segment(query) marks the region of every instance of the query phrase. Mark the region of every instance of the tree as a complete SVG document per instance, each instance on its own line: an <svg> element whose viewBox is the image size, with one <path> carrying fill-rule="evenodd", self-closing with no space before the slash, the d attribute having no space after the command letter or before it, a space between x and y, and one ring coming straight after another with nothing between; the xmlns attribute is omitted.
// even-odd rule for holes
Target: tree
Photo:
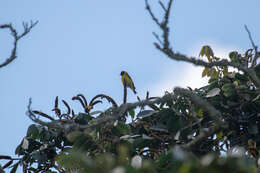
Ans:
<svg viewBox="0 0 260 173"><path fill-rule="evenodd" d="M255 172L259 155L258 147L260 142L259 127L260 99L259 101L260 71L257 61L260 55L247 27L245 27L253 47L242 54L236 51L230 52L228 61L215 56L211 47L207 45L202 47L200 54L206 61L174 52L169 39L170 29L168 25L173 0L169 0L165 6L160 0L159 4L164 11L162 22L155 16L147 0L145 0L146 8L152 19L162 32L162 37L154 33L156 40L154 44L156 48L172 60L183 61L204 67L202 75L209 77L208 85L198 89L184 88L175 88L173 92L167 93L162 97L150 97L148 91L145 99L138 98L139 102L119 104L114 101L112 97L102 94L98 94L90 100L86 99L83 94L79 94L71 99L79 102L82 106L84 112L75 113L66 101L62 100L67 109L64 114L59 106L60 100L56 97L53 110L55 117L30 108L33 102L29 101L27 114L34 123L28 127L27 134L17 148L16 153L20 157L16 159L9 156L0 156L0 158L9 161L0 169L3 173L5 168L12 167L12 172L16 172L18 165L22 165L24 172L111 172L116 173L121 172L215 172ZM95 111L95 104L102 104L104 99L112 105L103 112ZM125 86L123 97L127 96L127 91ZM237 71L231 71L230 67L234 67ZM133 120L129 123L127 119Z"/></svg>

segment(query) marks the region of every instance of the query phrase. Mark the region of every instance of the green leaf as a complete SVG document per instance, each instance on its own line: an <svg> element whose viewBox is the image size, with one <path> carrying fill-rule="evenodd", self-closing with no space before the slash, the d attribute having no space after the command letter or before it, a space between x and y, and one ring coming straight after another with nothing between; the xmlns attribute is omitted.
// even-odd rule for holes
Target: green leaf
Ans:
<svg viewBox="0 0 260 173"><path fill-rule="evenodd" d="M132 119L134 118L135 114L135 110L134 109L130 109L129 111L128 109L128 112Z"/></svg>
<svg viewBox="0 0 260 173"><path fill-rule="evenodd" d="M232 62L241 63L241 58L240 54L236 51L231 52L229 53L229 57Z"/></svg>
<svg viewBox="0 0 260 173"><path fill-rule="evenodd" d="M29 126L27 132L27 137L32 137L34 139L38 138L39 134L39 131L37 125L33 124Z"/></svg>
<svg viewBox="0 0 260 173"><path fill-rule="evenodd" d="M48 159L47 157L47 153L39 152L35 152L32 154L32 158L36 160L37 160L38 163L41 164L45 163Z"/></svg>
<svg viewBox="0 0 260 173"><path fill-rule="evenodd" d="M235 95L236 92L233 84L229 83L227 83L223 85L221 89L222 89L223 93L226 97L229 97Z"/></svg>
<svg viewBox="0 0 260 173"><path fill-rule="evenodd" d="M162 124L166 125L166 129L171 132L176 133L185 125L186 121L184 118L177 115L176 114L172 109L163 109L158 113L158 117L160 117L156 120L158 124Z"/></svg>
<svg viewBox="0 0 260 173"><path fill-rule="evenodd" d="M139 118L143 118L148 117L158 112L158 111L149 110L145 110L140 112L137 114L138 119Z"/></svg>
<svg viewBox="0 0 260 173"><path fill-rule="evenodd" d="M203 118L203 111L201 107L197 112L199 118Z"/></svg>
<svg viewBox="0 0 260 173"><path fill-rule="evenodd" d="M151 126L150 129L151 130L162 132L169 132L167 129L167 127L163 125L153 125L155 126Z"/></svg>
<svg viewBox="0 0 260 173"><path fill-rule="evenodd" d="M73 131L66 136L66 137L70 142L74 142L79 136L83 134L83 132L79 131Z"/></svg>
<svg viewBox="0 0 260 173"><path fill-rule="evenodd" d="M40 136L40 140L44 141L48 141L51 140L52 136L53 137L51 133L51 131L45 130L44 130L40 133L39 138Z"/></svg>
<svg viewBox="0 0 260 173"><path fill-rule="evenodd" d="M236 73L235 75L235 79L240 81L243 82L247 82L248 80L248 79L247 75Z"/></svg>
<svg viewBox="0 0 260 173"><path fill-rule="evenodd" d="M206 45L204 46L203 46L199 54L199 56L203 57L205 55L210 63L212 61L212 57L214 57L214 55L213 51L210 46Z"/></svg>
<svg viewBox="0 0 260 173"><path fill-rule="evenodd" d="M212 77L217 78L218 76L217 72L215 68L209 68L207 71L207 75L208 77Z"/></svg>
<svg viewBox="0 0 260 173"><path fill-rule="evenodd" d="M223 132L221 131L217 133L216 136L217 139L220 140L223 138Z"/></svg>
<svg viewBox="0 0 260 173"><path fill-rule="evenodd" d="M117 136L121 136L126 135L130 133L130 129L129 125L122 123L124 122L119 121L117 126L114 126L111 130L113 134Z"/></svg>
<svg viewBox="0 0 260 173"><path fill-rule="evenodd" d="M212 97L213 97L219 94L221 90L218 88L214 88L208 92L206 96L207 98Z"/></svg>
<svg viewBox="0 0 260 173"><path fill-rule="evenodd" d="M93 119L93 117L92 117L87 113L80 113L76 116L75 121L77 123L82 125L89 124L87 123Z"/></svg>
<svg viewBox="0 0 260 173"><path fill-rule="evenodd" d="M77 150L87 151L88 150L93 149L93 148L95 144L93 143L95 143L90 135L82 133L81 134L75 135L75 138L73 144L73 148Z"/></svg>
<svg viewBox="0 0 260 173"><path fill-rule="evenodd" d="M205 67L202 73L202 77L204 77L208 74L207 73L208 68L206 67Z"/></svg>
<svg viewBox="0 0 260 173"><path fill-rule="evenodd" d="M214 77L211 77L208 81L208 83L218 82L218 78Z"/></svg>
<svg viewBox="0 0 260 173"><path fill-rule="evenodd" d="M222 71L224 76L228 76L229 75L228 71L228 67L226 65L223 70L224 71Z"/></svg>

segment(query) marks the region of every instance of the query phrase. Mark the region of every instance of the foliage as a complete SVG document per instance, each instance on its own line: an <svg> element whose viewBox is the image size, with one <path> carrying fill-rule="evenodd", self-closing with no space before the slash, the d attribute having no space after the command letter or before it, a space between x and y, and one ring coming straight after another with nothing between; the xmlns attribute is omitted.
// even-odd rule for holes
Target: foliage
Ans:
<svg viewBox="0 0 260 173"><path fill-rule="evenodd" d="M102 123L102 125L89 128L65 130L54 125L55 121L65 127L72 122L82 126L91 124L97 120L106 116L110 116L106 112L94 111L95 104L103 102L97 98L104 98L111 102L114 108L118 108L117 104L111 97L101 94L98 95L91 100L89 106L85 97L81 94L71 98L80 102L83 108L84 113L75 114L65 100L63 102L67 108L66 113L61 114L58 97L56 97L53 111L57 119L44 113L37 111L31 111L31 114L37 114L52 121L54 124L33 124L28 127L27 134L20 145L16 148L16 154L22 156L20 160L13 163L13 171L20 162L28 172L67 172L76 170L79 172L103 172L119 170L126 172L173 172L178 170L180 172L205 172L208 170L220 170L224 169L236 172L233 165L239 172L251 172L255 170L253 159L251 155L258 159L258 151L257 147L260 139L259 133L258 116L260 104L259 99L259 94L247 75L240 72L229 72L223 73L224 69L217 69L220 75L210 74L208 85L198 89L192 90L192 92L204 99L221 112L221 119L228 124L228 128L219 130L189 148L189 153L179 148L175 152L176 146L181 146L190 142L203 130L207 130L215 123L207 111L193 103L188 97L173 94L172 100L154 104L150 103L145 107L141 105L141 109L128 109L129 116L133 118L131 123L124 121L125 118L117 119L111 123L107 122ZM131 167L131 159L135 156L141 156L142 160L142 167L138 169ZM238 146L243 148L242 152L245 158L233 157L234 156L219 157L223 155L228 155L237 149ZM158 98L150 97L148 93L146 99L151 101ZM252 145L247 145L250 140Z"/></svg>
<svg viewBox="0 0 260 173"><path fill-rule="evenodd" d="M158 19L154 16L146 0L146 7L153 20L161 27L163 41L155 34L156 38L160 44L155 43L155 47L172 59L185 61L197 65L205 66L201 77L209 77L208 85L198 89L187 89L175 88L173 92L167 93L162 97L150 97L148 91L146 98L142 100L138 97L137 103L127 103L117 104L112 97L99 93L88 102L83 94L79 94L71 99L80 102L84 112L75 112L65 100L61 100L66 108L65 112L59 108L59 97L54 100L53 116L31 109L31 99L28 106L28 116L34 123L29 126L26 135L16 149L15 153L20 158L13 158L9 156L0 156L1 160L7 160L6 164L0 167L0 172L9 167L15 173L20 164L25 172L80 172L109 172L116 173L161 172L165 173L172 172L188 173L193 172L234 172L245 173L257 172L256 164L259 156L260 137L259 132L260 95L259 91L260 65L255 62L260 55L256 46L241 54L235 51L230 52L228 61L215 56L212 48L208 45L202 47L199 55L207 60L198 60L173 52L168 40L169 30L168 25L169 12L172 0L170 0L166 8L160 1L160 4L165 11L164 19L161 24ZM95 105L103 103L103 98L113 105L104 111L95 110ZM124 101L126 98L126 87L124 87ZM236 68L233 72L230 67Z"/></svg>

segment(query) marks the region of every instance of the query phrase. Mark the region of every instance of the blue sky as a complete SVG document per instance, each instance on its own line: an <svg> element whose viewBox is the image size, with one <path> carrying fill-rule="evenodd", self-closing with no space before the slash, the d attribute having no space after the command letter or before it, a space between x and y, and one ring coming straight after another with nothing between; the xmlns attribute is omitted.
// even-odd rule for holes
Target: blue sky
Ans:
<svg viewBox="0 0 260 173"><path fill-rule="evenodd" d="M115 99L118 103L122 103L123 88L120 79L121 70L127 71L133 77L139 96L143 99L146 91L151 91L151 96L162 95L165 90L178 86L188 86L199 87L206 81L200 79L200 70L188 64L172 61L155 49L153 45L154 39L152 32L160 32L153 22L145 9L144 0L133 0L129 1L115 0L105 1L97 0L55 1L51 0L39 1L29 0L25 1L13 0L0 1L0 24L11 23L21 32L23 21L39 20L38 24L29 35L20 40L17 52L18 58L7 67L0 69L1 84L0 89L0 119L0 135L1 139L0 148L0 154L13 155L16 147L24 136L28 126L32 123L25 113L30 96L33 102L32 108L51 114L55 97L57 96L68 101L77 112L82 110L77 103L71 102L71 97L81 92L89 99L97 94L104 93ZM249 27L256 44L260 44L260 23L258 23L260 0L239 1L235 0L198 0L194 1L184 0L174 0L170 21L171 30L170 35L173 50L190 55L197 56L201 47L206 44L211 45L217 55L224 57L232 50L238 50L242 53L251 46L244 28L244 23ZM1 62L10 54L12 43L12 38L7 30L0 30L0 58ZM162 10L155 0L151 5L157 15L162 14ZM130 92L128 101L136 101L136 97ZM105 110L102 106L98 109Z"/></svg>

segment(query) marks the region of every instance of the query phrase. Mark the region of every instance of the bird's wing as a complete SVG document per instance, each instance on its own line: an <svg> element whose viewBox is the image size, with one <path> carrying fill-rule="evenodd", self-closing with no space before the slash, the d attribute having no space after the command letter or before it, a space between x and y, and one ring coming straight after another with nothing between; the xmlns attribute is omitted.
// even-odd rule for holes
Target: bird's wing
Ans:
<svg viewBox="0 0 260 173"><path fill-rule="evenodd" d="M135 89L135 87L134 83L132 79L128 74L127 72L126 74L128 78L129 78L131 82L129 82L133 85L133 89Z"/></svg>

